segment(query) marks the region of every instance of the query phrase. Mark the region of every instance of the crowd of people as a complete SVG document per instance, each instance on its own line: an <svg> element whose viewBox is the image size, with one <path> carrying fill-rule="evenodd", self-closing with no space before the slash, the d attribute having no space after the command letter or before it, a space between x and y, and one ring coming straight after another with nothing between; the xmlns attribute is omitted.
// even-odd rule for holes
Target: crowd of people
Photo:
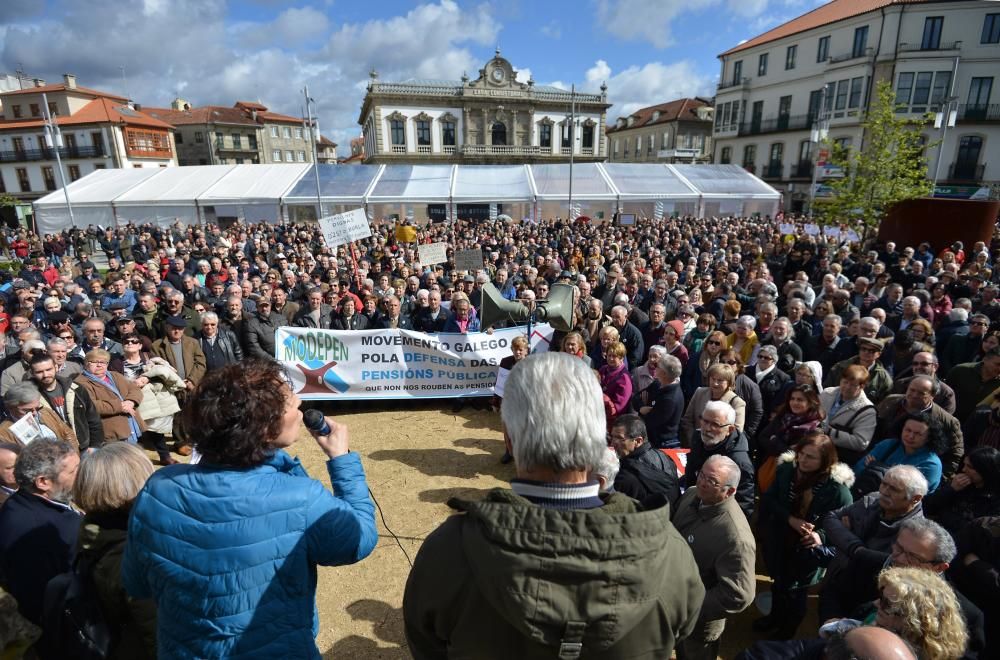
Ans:
<svg viewBox="0 0 1000 660"><path fill-rule="evenodd" d="M0 290L0 388L5 416L0 426L0 581L23 619L13 639L59 658L43 634L47 582L90 555L107 609L120 627L119 657L216 657L255 653L313 656L315 567L358 561L372 550L375 526L360 464L339 425L316 437L330 459L331 497L285 452L298 434L298 401L273 362L275 329L287 325L348 331L381 328L435 332L481 332L485 288L531 307L560 285L574 287L571 329L556 331L547 354L530 356L523 339L500 366L511 371L499 408L516 479L483 502L453 502L461 512L428 538L415 561L404 599L407 638L415 657L593 657L645 657L716 658L728 619L757 603L756 642L742 653L745 658L846 657L872 645L930 659L990 657L1000 651L1000 245L843 244L803 233L783 237L771 218L677 218L626 226L554 219L535 223L458 221L417 227L415 243L398 242L394 222L375 222L371 239L330 249L315 225L147 226L76 229L42 237L17 229L5 237L12 270ZM419 261L418 245L441 242L456 250L482 249L483 268L470 272ZM199 468L171 467L156 473L139 446L155 451L160 465L172 466L198 450ZM820 630L803 631L809 593L818 593ZM297 484L263 506L247 494L257 487L280 492L285 479ZM756 594L755 563L758 553L772 581L769 593ZM99 270L91 257L100 250L108 266Z"/></svg>

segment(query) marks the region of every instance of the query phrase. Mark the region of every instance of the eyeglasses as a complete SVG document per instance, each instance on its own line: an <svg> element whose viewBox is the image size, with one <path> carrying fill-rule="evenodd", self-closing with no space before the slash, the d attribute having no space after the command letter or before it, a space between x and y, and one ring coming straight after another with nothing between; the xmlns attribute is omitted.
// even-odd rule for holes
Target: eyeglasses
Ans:
<svg viewBox="0 0 1000 660"><path fill-rule="evenodd" d="M700 421L705 425L707 425L718 430L722 430L728 427L730 425L727 423L719 423L702 417Z"/></svg>
<svg viewBox="0 0 1000 660"><path fill-rule="evenodd" d="M914 366L925 367L934 366L935 362L923 361L920 362L914 361L911 363L913 367Z"/></svg>
<svg viewBox="0 0 1000 660"><path fill-rule="evenodd" d="M906 557L911 563L928 564L935 563L936 559L927 559L906 550L900 546L898 542L893 542L891 548L891 555L894 557Z"/></svg>
<svg viewBox="0 0 1000 660"><path fill-rule="evenodd" d="M720 362L727 365L737 365L739 361L733 360L721 360Z"/></svg>
<svg viewBox="0 0 1000 660"><path fill-rule="evenodd" d="M721 342L717 340L708 340L704 342L707 345L714 345L718 346L721 345Z"/></svg>
<svg viewBox="0 0 1000 660"><path fill-rule="evenodd" d="M699 481L707 484L713 488L717 489L726 486L719 482L714 479L707 477L704 472L699 472L696 478L698 482Z"/></svg>
<svg viewBox="0 0 1000 660"><path fill-rule="evenodd" d="M759 355L758 356L758 361L763 360L772 361L776 358L767 354L761 354Z"/></svg>
<svg viewBox="0 0 1000 660"><path fill-rule="evenodd" d="M134 339L123 340L123 344L126 345L141 344L140 340Z"/></svg>

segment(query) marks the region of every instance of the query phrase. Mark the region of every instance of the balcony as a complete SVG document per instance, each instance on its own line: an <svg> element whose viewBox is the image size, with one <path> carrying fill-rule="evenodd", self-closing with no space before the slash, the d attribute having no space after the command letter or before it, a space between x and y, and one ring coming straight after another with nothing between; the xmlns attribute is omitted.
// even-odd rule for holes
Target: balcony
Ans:
<svg viewBox="0 0 1000 660"><path fill-rule="evenodd" d="M899 52L920 52L933 53L957 51L961 50L963 42L961 41L946 43L939 43L937 48L926 48L920 43L909 43L903 42L899 44Z"/></svg>
<svg viewBox="0 0 1000 660"><path fill-rule="evenodd" d="M800 161L792 166L792 170L790 178L807 179L811 179L813 174L813 164L809 161Z"/></svg>
<svg viewBox="0 0 1000 660"><path fill-rule="evenodd" d="M952 181L960 181L979 182L983 180L986 166L986 164L962 163L954 163L950 166L948 179Z"/></svg>
<svg viewBox="0 0 1000 660"><path fill-rule="evenodd" d="M462 155L469 156L532 156L543 154L541 147L532 145L484 145L468 144L461 147Z"/></svg>
<svg viewBox="0 0 1000 660"><path fill-rule="evenodd" d="M759 119L753 119L740 125L739 136L745 136L799 130L808 130L812 127L813 115L795 115L794 116L784 115L765 120Z"/></svg>
<svg viewBox="0 0 1000 660"><path fill-rule="evenodd" d="M0 162L23 162L55 160L55 149L43 148L45 149L28 149L22 150L0 151ZM99 158L106 155L102 146L81 146L76 147L63 147L59 149L59 156L64 159Z"/></svg>
<svg viewBox="0 0 1000 660"><path fill-rule="evenodd" d="M783 167L781 161L776 161L770 163L763 168L762 178L767 179L781 179L783 175Z"/></svg>
<svg viewBox="0 0 1000 660"><path fill-rule="evenodd" d="M258 148L256 144L243 144L227 146L224 143L216 142L216 148L218 152L227 152L250 153L258 153Z"/></svg>
<svg viewBox="0 0 1000 660"><path fill-rule="evenodd" d="M677 148L673 149L662 149L657 152L657 159L675 159L687 161L691 161L697 159L701 154L701 150L696 148Z"/></svg>
<svg viewBox="0 0 1000 660"><path fill-rule="evenodd" d="M995 122L1000 121L1000 104L958 104L958 119L962 121L981 122Z"/></svg>
<svg viewBox="0 0 1000 660"><path fill-rule="evenodd" d="M717 87L717 91L721 91L737 87L741 87L745 88L749 87L750 82L750 78L746 77L743 77L738 80L731 80L722 82L721 81Z"/></svg>
<svg viewBox="0 0 1000 660"><path fill-rule="evenodd" d="M828 64L837 64L857 59L868 59L872 57L874 53L874 48L870 47L866 47L863 54L856 54L852 51L828 58Z"/></svg>

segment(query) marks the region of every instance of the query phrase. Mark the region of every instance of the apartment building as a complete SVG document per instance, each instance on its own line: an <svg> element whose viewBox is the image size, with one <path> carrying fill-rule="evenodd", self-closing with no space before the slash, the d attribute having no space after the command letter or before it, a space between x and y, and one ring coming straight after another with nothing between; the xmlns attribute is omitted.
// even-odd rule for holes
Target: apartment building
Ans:
<svg viewBox="0 0 1000 660"><path fill-rule="evenodd" d="M208 106L194 107L184 99L176 98L169 108L143 108L146 113L176 126L175 136L181 165L242 164L265 163L301 163L314 161L308 130L301 119L269 111L263 104L239 100L232 106Z"/></svg>
<svg viewBox="0 0 1000 660"><path fill-rule="evenodd" d="M606 129L609 146L609 162L642 162L687 163L708 162L712 155L713 102L709 99L697 98L684 98L643 108L626 117L619 117L614 125Z"/></svg>
<svg viewBox="0 0 1000 660"><path fill-rule="evenodd" d="M60 187L61 178L57 168L55 146L46 146L44 108L52 115L62 134L63 145L58 150L67 184L100 168L165 167L177 165L172 125L145 113L121 96L79 86L74 75L66 74L62 83L48 84L35 78L28 87L0 92L0 193L6 192L25 202L36 199Z"/></svg>
<svg viewBox="0 0 1000 660"><path fill-rule="evenodd" d="M919 117L929 112L955 112L955 126L938 128L928 121L922 133L928 143L944 138L940 146L928 149L929 175L941 185L974 185L1000 181L1000 158L987 158L1000 146L1000 104L992 96L993 81L1000 69L1000 3L977 1L915 0L834 0L720 54L721 70L715 103L714 162L739 164L784 192L785 208L800 212L807 204L818 149L811 131L819 120L828 121L830 139L858 149L864 140L861 124L877 81L891 82L900 114ZM822 168L817 174L818 180L835 173Z"/></svg>

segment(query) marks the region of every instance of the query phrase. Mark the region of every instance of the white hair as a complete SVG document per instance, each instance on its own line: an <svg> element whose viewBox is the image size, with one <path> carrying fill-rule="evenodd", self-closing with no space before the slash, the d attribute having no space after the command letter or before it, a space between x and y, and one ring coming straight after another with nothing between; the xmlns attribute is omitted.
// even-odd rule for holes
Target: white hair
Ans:
<svg viewBox="0 0 1000 660"><path fill-rule="evenodd" d="M620 469L620 460L615 450L608 446L604 451L599 462L593 469L592 475L604 477L609 486L613 483Z"/></svg>
<svg viewBox="0 0 1000 660"><path fill-rule="evenodd" d="M722 401L709 401L703 410L703 414L706 412L723 412L726 416L726 424L733 425L736 421L736 413L734 408L729 403Z"/></svg>
<svg viewBox="0 0 1000 660"><path fill-rule="evenodd" d="M512 445L514 458L519 469L548 468L556 472L571 470L590 470L597 466L606 447L606 420L600 386L592 371L582 360L561 352L547 352L528 356L514 367L506 384L501 412L504 429Z"/></svg>
<svg viewBox="0 0 1000 660"><path fill-rule="evenodd" d="M657 344L649 347L649 355L655 354L661 358L667 354L666 347Z"/></svg>
<svg viewBox="0 0 1000 660"><path fill-rule="evenodd" d="M961 307L954 307L949 313L949 320L954 321L968 321L968 310Z"/></svg>
<svg viewBox="0 0 1000 660"><path fill-rule="evenodd" d="M738 325L743 325L751 329L755 328L757 323L756 319L750 315L743 315L745 316L740 316L737 322Z"/></svg>
<svg viewBox="0 0 1000 660"><path fill-rule="evenodd" d="M930 488L927 480L921 472L915 467L911 465L897 465L888 469L882 480L890 478L897 479L902 485L905 491L907 499L911 499L915 495L925 496Z"/></svg>
<svg viewBox="0 0 1000 660"><path fill-rule="evenodd" d="M666 373L670 375L673 380L679 378L683 370L683 366L678 358L672 355L667 355L660 358L659 364L659 368L663 369Z"/></svg>
<svg viewBox="0 0 1000 660"><path fill-rule="evenodd" d="M720 454L712 454L703 464L702 469L717 464L726 471L727 475L724 485L727 487L737 487L741 477L741 471L737 463L727 456Z"/></svg>

